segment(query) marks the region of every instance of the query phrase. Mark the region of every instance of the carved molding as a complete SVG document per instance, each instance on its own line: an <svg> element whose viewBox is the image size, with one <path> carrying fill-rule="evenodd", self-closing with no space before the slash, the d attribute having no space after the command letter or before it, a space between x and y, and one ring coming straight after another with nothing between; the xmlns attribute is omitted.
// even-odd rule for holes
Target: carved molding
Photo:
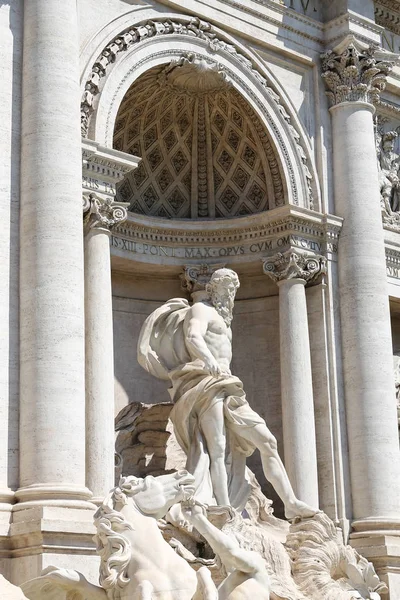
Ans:
<svg viewBox="0 0 400 600"><path fill-rule="evenodd" d="M185 20L154 20L141 23L124 31L116 37L105 47L92 66L90 74L86 82L81 104L81 125L83 137L87 137L90 117L94 110L97 97L100 93L102 85L102 80L106 75L109 67L114 63L120 53L126 51L134 45L155 36L174 34L201 39L207 44L207 50L212 54L220 52L230 54L240 63L242 68L246 69L264 88L267 94L271 97L287 124L290 134L293 139L303 166L304 175L308 185L308 199L310 208L313 208L313 191L311 183L312 177L306 153L300 141L301 136L290 121L290 117L280 101L279 95L271 88L263 75L254 67L253 63L232 45L218 38L211 25L196 18L189 18ZM256 97L254 99L262 112L270 122L277 140L285 157L290 177L294 204L298 203L298 194L290 161L281 135L265 109L265 104L260 98ZM238 80L237 74L227 68L221 69L217 62L217 67L221 72L226 80ZM171 50L170 56L177 52ZM239 81L243 86L243 80Z"/></svg>
<svg viewBox="0 0 400 600"><path fill-rule="evenodd" d="M396 55L382 51L376 44L368 46L358 41L353 36L349 36L334 49L321 55L322 63L322 76L328 89L326 93L332 106L345 102L361 101L371 103L377 102L382 91L386 84L386 78L392 69L397 59Z"/></svg>
<svg viewBox="0 0 400 600"><path fill-rule="evenodd" d="M217 270L225 267L225 263L221 263L219 264L205 264L185 266L183 273L180 274L181 286L187 292L191 293L204 290L207 283L209 283L212 274Z"/></svg>
<svg viewBox="0 0 400 600"><path fill-rule="evenodd" d="M400 33L400 14L399 10L400 6L397 2L393 2L393 0L380 0L379 4L375 4L375 22L379 25L392 32L399 35Z"/></svg>
<svg viewBox="0 0 400 600"><path fill-rule="evenodd" d="M282 281L298 278L302 279L307 283L311 281L320 275L326 273L326 258L322 256L305 254L293 249L291 249L283 253L279 253L263 261L263 272L270 277L274 282L278 283Z"/></svg>
<svg viewBox="0 0 400 600"><path fill-rule="evenodd" d="M127 212L126 203L115 202L111 197L100 197L91 193L83 195L83 205L84 227L87 232L92 229L103 229L109 231L114 227L124 221L127 217Z"/></svg>
<svg viewBox="0 0 400 600"><path fill-rule="evenodd" d="M272 217L269 212L249 218L246 223L242 218L234 226L229 223L218 223L218 227L210 227L202 229L188 227L182 230L182 223L176 223L176 227L171 226L172 222L165 222L165 226L161 226L160 220L130 215L127 220L116 228L115 233L145 242L168 243L180 245L201 244L233 244L243 242L249 243L262 241L272 237L286 236L291 234L310 237L323 243L325 240L337 245L341 228L341 218L333 217L327 221L321 215L321 219L310 221L307 216L291 214ZM290 211L289 206L286 210Z"/></svg>

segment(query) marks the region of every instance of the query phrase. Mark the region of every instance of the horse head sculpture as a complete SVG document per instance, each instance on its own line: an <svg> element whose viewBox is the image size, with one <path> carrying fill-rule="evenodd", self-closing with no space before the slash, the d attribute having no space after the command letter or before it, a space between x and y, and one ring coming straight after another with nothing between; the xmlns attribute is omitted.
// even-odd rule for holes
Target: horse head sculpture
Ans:
<svg viewBox="0 0 400 600"><path fill-rule="evenodd" d="M165 515L172 505L194 495L194 477L184 470L157 477L148 476L144 479L133 477L121 477L118 486L112 489L95 514L94 521L97 532L95 538L97 549L101 560L99 586L93 585L87 581L83 575L73 570L50 567L43 572L42 576L27 582L21 586L28 600L65 600L72 597L77 600L146 600L156 596L158 600L192 600L198 586L196 573L164 540L157 524L157 520Z"/></svg>

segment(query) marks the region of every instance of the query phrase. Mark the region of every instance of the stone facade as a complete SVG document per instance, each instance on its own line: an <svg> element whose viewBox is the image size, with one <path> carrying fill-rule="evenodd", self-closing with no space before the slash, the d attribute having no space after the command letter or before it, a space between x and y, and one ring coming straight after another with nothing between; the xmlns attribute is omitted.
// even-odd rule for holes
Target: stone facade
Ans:
<svg viewBox="0 0 400 600"><path fill-rule="evenodd" d="M341 528L343 540L372 561L392 600L400 598L400 458L399 454L400 250L400 3L396 0L252 0L203 3L199 0L159 0L150 4L124 0L15 0L0 7L1 96L0 283L0 573L17 586L54 564L67 569L77 567L93 584L97 582L98 559L92 539L94 511L114 483L115 416L132 403L158 404L169 400L165 385L145 372L136 361L136 345L144 319L169 298L190 297L219 266L236 270L241 282L235 305L232 370L243 381L249 404L268 422L296 494L321 509ZM260 460L254 457L248 462L279 517L283 508L263 475Z"/></svg>

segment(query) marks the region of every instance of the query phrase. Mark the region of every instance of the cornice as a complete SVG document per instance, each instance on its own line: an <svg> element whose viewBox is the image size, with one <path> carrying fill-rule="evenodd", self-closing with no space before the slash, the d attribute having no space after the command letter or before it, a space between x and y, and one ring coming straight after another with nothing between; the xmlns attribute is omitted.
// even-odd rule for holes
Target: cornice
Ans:
<svg viewBox="0 0 400 600"><path fill-rule="evenodd" d="M261 23L269 24L280 29L297 35L301 38L311 40L314 44L323 45L323 34L324 24L310 17L302 14L286 6L278 0L249 0L247 3L242 0L218 0L218 4L227 6L239 11L245 16L248 15L257 19L256 27L260 27ZM199 0L199 2L194 1L191 3L193 7L191 12L211 21L216 25L226 27L222 19L210 19L209 6L208 2ZM160 3L176 9L182 10L182 3L175 0L159 0ZM266 44L265 39L261 39L257 36L253 36L254 40L264 45ZM232 29L241 34L242 32L239 27L235 27L232 23ZM218 10L217 2L213 7ZM296 23L299 23L299 27L296 27Z"/></svg>
<svg viewBox="0 0 400 600"><path fill-rule="evenodd" d="M344 14L339 16L324 24L325 44L331 46L341 40L342 40L345 35L351 33L360 40L368 44L379 41L382 33L382 27L377 23L350 10Z"/></svg>
<svg viewBox="0 0 400 600"><path fill-rule="evenodd" d="M396 105L391 102L387 100L381 99L380 99L374 103L378 111L383 112L390 114L394 117L399 118L400 116L400 106Z"/></svg>
<svg viewBox="0 0 400 600"><path fill-rule="evenodd" d="M392 32L396 34L400 34L400 11L398 14L388 7L379 5L382 4L380 3L377 5L375 5L375 19L377 24Z"/></svg>
<svg viewBox="0 0 400 600"><path fill-rule="evenodd" d="M121 181L125 175L133 169L137 167L141 159L138 157L110 148L103 147L98 143L88 139L82 139L82 158L83 172L84 176L100 177L114 183Z"/></svg>
<svg viewBox="0 0 400 600"><path fill-rule="evenodd" d="M277 209L249 217L241 217L234 219L219 219L218 222L212 221L195 221L183 220L177 221L165 220L155 217L145 217L130 213L127 220L123 224L116 227L115 233L144 241L159 243L192 244L235 243L241 241L253 241L290 231L322 238L328 233L332 239L337 239L341 229L341 218L330 215L325 215L304 209L304 213L301 209L295 211Z"/></svg>

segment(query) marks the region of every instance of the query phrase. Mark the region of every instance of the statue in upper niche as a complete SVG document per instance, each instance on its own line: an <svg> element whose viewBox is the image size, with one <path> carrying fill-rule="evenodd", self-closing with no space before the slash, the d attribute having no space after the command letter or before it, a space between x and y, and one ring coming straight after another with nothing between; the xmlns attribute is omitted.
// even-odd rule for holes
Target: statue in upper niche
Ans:
<svg viewBox="0 0 400 600"><path fill-rule="evenodd" d="M187 470L194 475L196 483L196 498L208 504L230 505L238 509L244 508L249 491L249 484L246 479L246 458L257 448L260 452L264 473L284 503L286 518L310 517L317 513L317 508L310 507L296 498L283 464L278 454L276 440L267 427L265 421L249 405L240 379L231 373L232 343L231 321L235 295L239 285L239 278L233 270L223 268L215 271L204 289L192 293L193 305L183 298L172 299L156 310L147 318L142 328L138 345L138 362L150 373L161 379L168 380L171 385L169 392L174 404L170 417L174 427L174 432L187 457Z"/></svg>
<svg viewBox="0 0 400 600"><path fill-rule="evenodd" d="M400 157L394 150L395 141L398 135L396 131L390 131L382 135L378 148L378 160L380 188L382 208L386 213L390 215L400 210L400 181L399 177Z"/></svg>

